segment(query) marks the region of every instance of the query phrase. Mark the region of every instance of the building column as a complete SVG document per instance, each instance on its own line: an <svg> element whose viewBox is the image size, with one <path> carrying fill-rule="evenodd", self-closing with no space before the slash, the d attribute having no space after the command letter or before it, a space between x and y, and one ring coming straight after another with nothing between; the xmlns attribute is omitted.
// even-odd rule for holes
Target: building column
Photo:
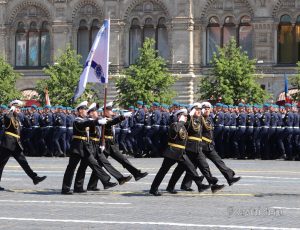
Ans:
<svg viewBox="0 0 300 230"><path fill-rule="evenodd" d="M5 21L6 9L7 1L5 0L0 0L0 56L3 57L7 58L6 40L7 30L6 32Z"/></svg>

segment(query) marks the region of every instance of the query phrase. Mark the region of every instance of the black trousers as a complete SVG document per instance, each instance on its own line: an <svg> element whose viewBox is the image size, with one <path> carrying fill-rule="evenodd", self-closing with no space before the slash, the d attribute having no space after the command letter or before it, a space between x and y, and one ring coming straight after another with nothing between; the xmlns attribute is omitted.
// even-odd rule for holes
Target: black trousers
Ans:
<svg viewBox="0 0 300 230"><path fill-rule="evenodd" d="M109 145L105 151L104 150L104 154L107 156L110 156L118 162L126 169L135 177L136 176L140 173L140 170L139 170L132 165L129 161L119 150L117 145ZM88 187L92 188L96 188L97 186L98 180L96 176L94 175L94 171L93 171L90 178L88 185Z"/></svg>
<svg viewBox="0 0 300 230"><path fill-rule="evenodd" d="M72 182L75 170L78 164L81 160L87 164L96 174L97 179L100 179L103 184L107 184L110 180L110 176L104 171L92 154L86 153L85 157L80 157L82 156L72 153L71 154L69 160L69 162L64 175L62 189L64 191L69 191L71 187Z"/></svg>
<svg viewBox="0 0 300 230"><path fill-rule="evenodd" d="M104 154L100 152L100 148L98 152L98 149L95 157L99 165L105 168L108 172L110 174L115 178L118 180L119 180L124 177L123 176L118 170L113 167ZM81 161L80 165L77 171L76 178L75 177L74 189L77 190L83 189L85 176L86 170L88 166L87 162L85 161ZM98 181L98 178L96 172L93 171L91 176L90 181ZM97 186L97 182L95 187L95 185L89 183L88 188L96 188Z"/></svg>
<svg viewBox="0 0 300 230"><path fill-rule="evenodd" d="M235 173L232 169L228 168L223 161L216 151L215 149L209 150L211 151L202 150L205 156L212 161L222 174L225 178L228 182L229 181L234 177ZM186 179L185 177L183 185L182 183L182 186L184 186L188 188L190 188L192 183L192 180L188 178ZM185 176L189 176L188 174Z"/></svg>
<svg viewBox="0 0 300 230"><path fill-rule="evenodd" d="M184 160L185 161L177 161L173 159L168 158L164 158L164 159L160 168L152 183L151 188L151 190L155 191L159 189L158 188L165 176L173 165L177 163L183 166L187 172L191 175L196 184L199 185L201 184L201 179L192 163L186 155L183 156Z"/></svg>
<svg viewBox="0 0 300 230"><path fill-rule="evenodd" d="M215 184L218 182L217 178L213 177L209 167L209 165L206 159L206 157L202 152L198 153L188 152L187 150L187 155L193 164L196 169L199 168L204 177L206 178L209 184ZM180 178L186 170L186 169L183 164L178 164L173 173L168 184L168 188L174 189L176 184ZM192 176L188 173L187 172L182 182L181 187L191 187L192 180L193 180Z"/></svg>
<svg viewBox="0 0 300 230"><path fill-rule="evenodd" d="M17 149L17 150L13 152L5 148L0 147L0 182L2 176L3 170L11 155L12 156L13 156L25 172L31 179L34 179L37 175L31 168L28 163L21 149Z"/></svg>

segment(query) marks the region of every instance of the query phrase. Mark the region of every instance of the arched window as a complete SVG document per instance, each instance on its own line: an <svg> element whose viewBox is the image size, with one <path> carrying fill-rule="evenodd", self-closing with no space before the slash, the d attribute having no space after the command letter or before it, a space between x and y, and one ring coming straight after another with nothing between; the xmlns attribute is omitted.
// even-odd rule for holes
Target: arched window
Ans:
<svg viewBox="0 0 300 230"><path fill-rule="evenodd" d="M159 53L160 56L166 59L168 59L169 55L168 36L168 34L166 24L166 19L164 18L160 18L158 22L157 31L157 49Z"/></svg>
<svg viewBox="0 0 300 230"><path fill-rule="evenodd" d="M214 53L217 52L217 46L225 46L230 40L232 38L236 39L238 45L242 47L243 50L247 52L249 58L253 58L253 28L251 24L251 18L248 16L243 16L240 21L237 27L232 16L229 16L225 18L222 30L220 25L219 20L215 15L209 19L209 23L207 27L207 35L206 42L207 46L206 51L206 63L209 64L212 58Z"/></svg>
<svg viewBox="0 0 300 230"><path fill-rule="evenodd" d="M143 29L143 41L147 38L151 38L155 39L155 28L154 30L153 20L151 18L147 18L145 21L145 23Z"/></svg>
<svg viewBox="0 0 300 230"><path fill-rule="evenodd" d="M27 38L25 28L25 26L23 22L19 22L18 25L18 27L16 32L15 51L16 49L15 65L18 66L26 66L27 60L26 62L27 46Z"/></svg>
<svg viewBox="0 0 300 230"><path fill-rule="evenodd" d="M207 28L207 62L208 64L211 60L214 52L217 52L217 47L220 46L221 38L221 31L219 21L220 20L216 17L211 17Z"/></svg>
<svg viewBox="0 0 300 230"><path fill-rule="evenodd" d="M32 22L30 25L29 32L28 31L29 43L29 66L38 66L39 52L39 33L37 29L37 25L36 22Z"/></svg>
<svg viewBox="0 0 300 230"><path fill-rule="evenodd" d="M129 59L130 64L136 63L135 62L135 61L139 54L139 50L137 50L141 47L142 41L142 37L140 25L139 20L135 18L132 21L130 29L130 45L129 43L130 51L130 55Z"/></svg>
<svg viewBox="0 0 300 230"><path fill-rule="evenodd" d="M90 39L89 36L90 34L87 26L87 22L85 20L81 20L79 24L78 32L77 37L77 52L82 56L81 63L84 64L87 58L89 51L90 44L89 43Z"/></svg>
<svg viewBox="0 0 300 230"><path fill-rule="evenodd" d="M166 24L166 18L162 17L158 19L157 24L154 22L152 18L147 18L141 26L139 19L135 18L131 21L131 25L129 35L129 63L131 64L135 63L135 61L139 54L138 49L142 47L142 43L144 42L146 38L153 38L155 41L155 47L152 47L159 51L159 55L167 60L169 57L169 51L168 34Z"/></svg>
<svg viewBox="0 0 300 230"><path fill-rule="evenodd" d="M241 19L239 27L239 44L242 48L245 52L246 51L249 57L249 58L253 58L253 28L250 23L251 20L249 16L245 16L241 18Z"/></svg>
<svg viewBox="0 0 300 230"><path fill-rule="evenodd" d="M15 55L16 53L15 62L15 67L42 67L47 65L50 61L50 36L48 28L48 24L46 21L41 24L41 27L38 27L37 22L31 22L27 31L23 22L19 22L18 25L15 37Z"/></svg>
<svg viewBox="0 0 300 230"><path fill-rule="evenodd" d="M300 61L300 14L297 18L295 28L296 44L296 61Z"/></svg>
<svg viewBox="0 0 300 230"><path fill-rule="evenodd" d="M90 44L90 49L92 45L98 32L100 28L99 24L99 20L95 19L94 19L92 23L91 30L91 37L90 35L91 39Z"/></svg>
<svg viewBox="0 0 300 230"><path fill-rule="evenodd" d="M280 22L278 30L278 63L283 64L291 64L295 62L294 59L294 49L295 51L293 44L294 44L293 31L292 20L290 16L288 15L283 15L280 20Z"/></svg>
<svg viewBox="0 0 300 230"><path fill-rule="evenodd" d="M50 63L50 36L48 28L48 24L47 22L43 22L41 28L40 32L41 34L41 65L44 66Z"/></svg>
<svg viewBox="0 0 300 230"><path fill-rule="evenodd" d="M224 46L225 45L229 42L232 37L236 39L236 27L234 22L234 18L231 16L229 16L225 18L223 28L223 41L222 45Z"/></svg>
<svg viewBox="0 0 300 230"><path fill-rule="evenodd" d="M77 53L81 55L82 56L81 63L84 64L85 64L87 58L90 50L93 44L95 38L100 28L99 21L98 19L94 19L91 23L92 24L88 25L87 21L83 19L84 20L80 20L79 26L77 34ZM88 7L84 10L89 10L90 8Z"/></svg>

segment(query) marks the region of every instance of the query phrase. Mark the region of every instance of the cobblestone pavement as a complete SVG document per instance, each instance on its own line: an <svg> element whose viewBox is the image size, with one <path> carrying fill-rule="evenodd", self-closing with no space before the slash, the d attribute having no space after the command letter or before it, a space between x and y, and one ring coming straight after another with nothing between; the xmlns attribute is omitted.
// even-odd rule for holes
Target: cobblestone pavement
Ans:
<svg viewBox="0 0 300 230"><path fill-rule="evenodd" d="M0 193L0 229L7 229L11 230L22 229L30 230L39 229L106 229L217 229L300 229L300 162L249 160L245 161L237 160L225 160L226 164L236 171L237 175L242 176L242 180L232 186L227 186L221 191L215 194L208 192L201 193L195 192L182 192L172 195L165 192L166 184L174 168L173 167L159 188L164 192L162 197L155 197L147 194L151 183L162 162L161 158L151 159L129 159L135 166L150 173L147 177L137 182L133 180L121 186L108 190L68 196L60 194L60 191L63 175L68 159L56 158L27 158L31 166L40 175L48 175L47 179L35 187L14 159L10 159L4 171L1 184L6 190ZM212 173L219 178L221 183L226 182L215 166L211 165ZM128 175L127 171L118 163L112 160L111 161L123 174ZM89 170L87 176L91 175Z"/></svg>

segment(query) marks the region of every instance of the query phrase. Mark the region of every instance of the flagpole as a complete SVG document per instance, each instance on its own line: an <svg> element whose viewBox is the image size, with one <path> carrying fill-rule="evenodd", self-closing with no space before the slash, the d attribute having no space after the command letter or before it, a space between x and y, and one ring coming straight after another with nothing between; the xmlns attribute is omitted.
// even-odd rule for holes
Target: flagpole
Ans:
<svg viewBox="0 0 300 230"><path fill-rule="evenodd" d="M107 64L107 69L106 71L107 77L106 81L104 85L104 104L103 108L104 118L106 115L106 111L107 95L108 82L109 64L109 49L110 33L110 15L108 21L109 21L108 34L108 38L107 55L106 59L107 58L106 62ZM103 147L105 147L105 126L106 125L102 126L102 130L101 141Z"/></svg>
<svg viewBox="0 0 300 230"><path fill-rule="evenodd" d="M106 113L106 109L107 93L107 83L105 83L104 88L104 99L103 114L104 114L103 116L105 119ZM101 146L104 146L105 148L105 125L102 126L101 139Z"/></svg>

